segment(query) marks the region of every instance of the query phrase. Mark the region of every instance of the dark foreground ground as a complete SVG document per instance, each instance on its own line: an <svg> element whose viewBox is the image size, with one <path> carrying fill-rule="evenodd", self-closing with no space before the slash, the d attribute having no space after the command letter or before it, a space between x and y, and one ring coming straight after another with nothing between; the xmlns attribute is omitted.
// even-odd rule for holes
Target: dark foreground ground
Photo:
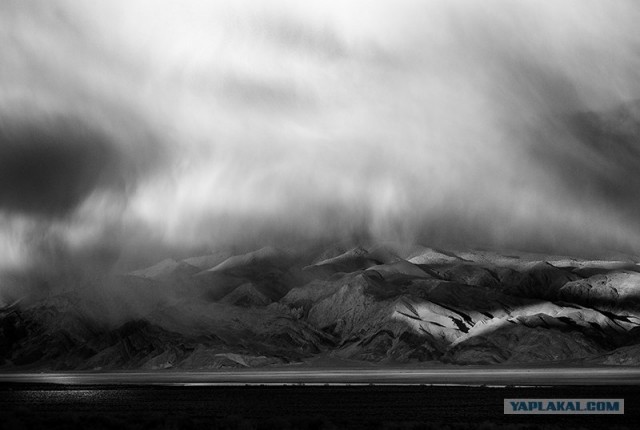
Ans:
<svg viewBox="0 0 640 430"><path fill-rule="evenodd" d="M342 386L164 386L68 385L5 383L0 386L0 428L13 429L31 428L62 429L188 429L209 428L232 429L429 429L528 429L635 429L640 419L640 386L612 386L516 387L424 386L374 385ZM503 398L625 398L625 415L503 416Z"/></svg>

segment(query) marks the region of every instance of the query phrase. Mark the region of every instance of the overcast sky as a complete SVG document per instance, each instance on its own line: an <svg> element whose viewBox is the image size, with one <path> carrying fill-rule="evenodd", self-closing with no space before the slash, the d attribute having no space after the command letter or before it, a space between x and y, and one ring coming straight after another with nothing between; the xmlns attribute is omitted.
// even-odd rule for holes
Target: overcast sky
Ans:
<svg viewBox="0 0 640 430"><path fill-rule="evenodd" d="M483 246L602 253L615 249L640 252L638 157L630 135L638 131L632 117L622 121L624 138L602 144L586 140L570 125L573 112L608 111L640 97L640 7L636 1L565 0L557 1L226 1L191 0L45 1L7 0L0 5L0 238L1 268L15 268L43 253L97 249L114 260L133 253L181 249L213 249L220 245L366 237L418 242L439 246Z"/></svg>

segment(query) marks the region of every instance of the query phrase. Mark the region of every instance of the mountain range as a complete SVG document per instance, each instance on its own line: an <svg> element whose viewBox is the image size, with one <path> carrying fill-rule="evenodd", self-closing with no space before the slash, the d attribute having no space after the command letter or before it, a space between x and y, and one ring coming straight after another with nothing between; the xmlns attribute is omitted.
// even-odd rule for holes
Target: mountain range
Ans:
<svg viewBox="0 0 640 430"><path fill-rule="evenodd" d="M300 251L268 247L246 253L223 251L181 260L168 259L149 267L118 275L113 281L129 294L112 299L125 315L115 322L104 319L103 303L75 286L39 299L8 304L0 310L0 369L5 371L25 369L38 370L205 370L227 368L290 366L485 365L640 365L640 265L632 255L599 260L516 252L500 252L476 249L442 250L419 246L400 246L386 243L352 247L335 245ZM145 297L145 307L133 308L126 298Z"/></svg>

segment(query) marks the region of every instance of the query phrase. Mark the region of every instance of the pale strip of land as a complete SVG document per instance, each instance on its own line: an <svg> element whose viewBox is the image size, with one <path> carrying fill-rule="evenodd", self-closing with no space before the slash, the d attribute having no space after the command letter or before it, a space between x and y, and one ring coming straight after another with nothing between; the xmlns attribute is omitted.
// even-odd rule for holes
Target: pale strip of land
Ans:
<svg viewBox="0 0 640 430"><path fill-rule="evenodd" d="M306 384L350 385L361 384L434 385L484 385L507 386L576 385L640 385L640 368L628 368L582 367L580 368L484 368L380 369L284 369L221 371L206 372L202 371L183 372L171 371L141 372L80 372L26 373L20 372L0 373L0 383L62 384L67 385L157 385L180 386L253 385L283 385Z"/></svg>

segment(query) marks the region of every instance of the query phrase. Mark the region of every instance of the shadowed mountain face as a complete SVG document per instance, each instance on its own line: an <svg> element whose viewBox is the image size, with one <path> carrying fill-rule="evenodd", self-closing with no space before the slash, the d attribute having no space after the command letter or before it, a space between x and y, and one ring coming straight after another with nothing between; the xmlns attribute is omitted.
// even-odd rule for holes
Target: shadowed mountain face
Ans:
<svg viewBox="0 0 640 430"><path fill-rule="evenodd" d="M0 310L0 355L4 370L21 369L208 369L322 363L424 364L435 363L471 364L590 363L637 365L640 361L640 266L634 261L599 261L518 253L503 254L476 250L443 251L417 246L409 249L386 245L346 249L339 246L303 253L267 248L239 255L220 253L180 261L168 260L118 277L130 289L143 289L161 297L153 305L117 324L104 322L86 298L77 292L64 292L30 304L15 303Z"/></svg>

